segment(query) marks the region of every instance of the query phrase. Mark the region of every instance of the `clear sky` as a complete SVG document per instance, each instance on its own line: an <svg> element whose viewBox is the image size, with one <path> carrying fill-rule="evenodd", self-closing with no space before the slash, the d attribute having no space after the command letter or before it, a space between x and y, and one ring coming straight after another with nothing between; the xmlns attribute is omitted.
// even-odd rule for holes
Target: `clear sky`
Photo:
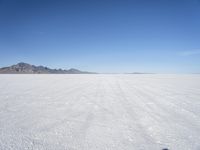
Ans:
<svg viewBox="0 0 200 150"><path fill-rule="evenodd" d="M67 69L72 67L83 70L102 72L123 72L144 72L167 73L200 73L200 0L0 0L0 67L17 63L21 61L37 65L43 65L54 68L60 68Z"/></svg>

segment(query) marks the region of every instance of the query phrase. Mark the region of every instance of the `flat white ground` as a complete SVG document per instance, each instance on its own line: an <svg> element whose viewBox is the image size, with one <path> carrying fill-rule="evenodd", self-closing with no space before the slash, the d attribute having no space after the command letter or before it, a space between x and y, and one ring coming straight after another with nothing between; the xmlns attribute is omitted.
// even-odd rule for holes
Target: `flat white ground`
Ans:
<svg viewBox="0 0 200 150"><path fill-rule="evenodd" d="M139 150L161 150L164 148L171 150L200 150L200 75L0 75L0 149L3 150L34 150L38 149L45 150Z"/></svg>

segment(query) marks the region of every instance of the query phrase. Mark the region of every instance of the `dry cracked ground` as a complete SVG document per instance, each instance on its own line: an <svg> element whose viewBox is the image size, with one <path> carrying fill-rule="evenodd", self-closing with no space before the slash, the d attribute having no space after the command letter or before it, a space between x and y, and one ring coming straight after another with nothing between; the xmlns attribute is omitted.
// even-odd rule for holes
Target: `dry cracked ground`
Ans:
<svg viewBox="0 0 200 150"><path fill-rule="evenodd" d="M3 150L160 150L167 148L170 150L200 150L200 75L100 75L0 75L0 149Z"/></svg>

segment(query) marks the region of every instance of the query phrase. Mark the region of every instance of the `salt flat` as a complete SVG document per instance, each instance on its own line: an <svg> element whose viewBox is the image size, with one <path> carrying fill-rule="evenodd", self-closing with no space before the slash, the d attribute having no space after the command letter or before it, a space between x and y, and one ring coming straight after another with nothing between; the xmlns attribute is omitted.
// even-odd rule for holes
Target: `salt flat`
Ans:
<svg viewBox="0 0 200 150"><path fill-rule="evenodd" d="M3 150L64 150L158 150L165 148L172 150L200 150L200 75L0 75L0 149Z"/></svg>

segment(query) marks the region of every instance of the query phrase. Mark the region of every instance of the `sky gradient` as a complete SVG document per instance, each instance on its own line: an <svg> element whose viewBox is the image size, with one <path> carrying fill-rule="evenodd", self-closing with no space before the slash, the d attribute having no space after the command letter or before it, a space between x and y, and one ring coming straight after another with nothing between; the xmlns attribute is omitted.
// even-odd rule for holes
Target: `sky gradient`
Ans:
<svg viewBox="0 0 200 150"><path fill-rule="evenodd" d="M141 72L164 73L200 73L200 0L104 0L0 0L0 67L17 63L21 61L37 65L42 65L54 68L61 68L66 69L71 68L75 68L83 70L107 73Z"/></svg>

